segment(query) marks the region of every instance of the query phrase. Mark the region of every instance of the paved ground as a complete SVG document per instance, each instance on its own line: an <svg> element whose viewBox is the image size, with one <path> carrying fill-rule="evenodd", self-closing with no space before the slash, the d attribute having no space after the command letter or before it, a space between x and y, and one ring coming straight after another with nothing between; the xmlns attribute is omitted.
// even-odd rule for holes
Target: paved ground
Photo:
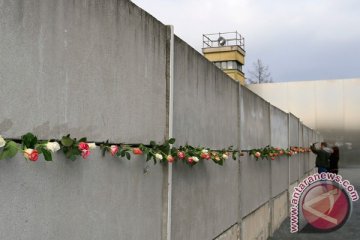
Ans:
<svg viewBox="0 0 360 240"><path fill-rule="evenodd" d="M286 219L281 226L280 229L275 232L273 237L269 239L276 240L283 240L287 239L296 240L318 240L322 239L331 240L356 240L360 239L360 200L353 202L353 210L350 218L346 224L336 231L329 233L297 233L291 234L289 230L290 226L289 219ZM352 168L340 169L339 174L343 176L343 178L348 179L355 188L360 195L360 167L357 168Z"/></svg>

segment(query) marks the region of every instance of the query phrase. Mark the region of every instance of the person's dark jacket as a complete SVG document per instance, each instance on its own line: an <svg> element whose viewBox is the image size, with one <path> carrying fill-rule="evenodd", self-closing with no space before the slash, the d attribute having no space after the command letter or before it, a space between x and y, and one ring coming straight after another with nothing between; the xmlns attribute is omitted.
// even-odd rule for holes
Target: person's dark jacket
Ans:
<svg viewBox="0 0 360 240"><path fill-rule="evenodd" d="M329 160L330 154L329 152L322 149L316 149L314 145L311 146L311 151L315 154L317 155L316 160L316 167L321 167L329 169L330 168L330 164Z"/></svg>
<svg viewBox="0 0 360 240"><path fill-rule="evenodd" d="M330 171L336 173L337 175L338 171L339 154L339 149L338 147L334 147L333 150L334 150L332 154L331 153L329 160L330 158Z"/></svg>

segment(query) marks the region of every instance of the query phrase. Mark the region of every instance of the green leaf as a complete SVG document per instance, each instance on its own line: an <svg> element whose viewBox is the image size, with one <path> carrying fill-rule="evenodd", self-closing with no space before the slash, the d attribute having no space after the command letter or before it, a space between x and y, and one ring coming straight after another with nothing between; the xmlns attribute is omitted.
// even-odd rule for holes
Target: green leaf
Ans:
<svg viewBox="0 0 360 240"><path fill-rule="evenodd" d="M17 144L13 141L7 141L5 145L3 150L0 154L0 160L2 159L6 159L14 157L18 151Z"/></svg>
<svg viewBox="0 0 360 240"><path fill-rule="evenodd" d="M156 142L154 141L150 141L150 146L155 146L156 144Z"/></svg>
<svg viewBox="0 0 360 240"><path fill-rule="evenodd" d="M105 157L105 154L108 148L108 147L105 143L101 143L103 144L100 144L100 148L102 157Z"/></svg>
<svg viewBox="0 0 360 240"><path fill-rule="evenodd" d="M79 138L79 142L86 142L88 140L86 139L88 138L84 137L80 139Z"/></svg>
<svg viewBox="0 0 360 240"><path fill-rule="evenodd" d="M74 143L73 139L70 138L69 135L67 136L63 136L61 140L61 144L66 147L69 147L73 145Z"/></svg>
<svg viewBox="0 0 360 240"><path fill-rule="evenodd" d="M46 161L52 161L52 156L51 152L44 148L42 148L42 152Z"/></svg>
<svg viewBox="0 0 360 240"><path fill-rule="evenodd" d="M23 147L34 149L36 144L37 144L37 137L33 135L33 134L29 132L29 133L26 134L21 137L22 141Z"/></svg>
<svg viewBox="0 0 360 240"><path fill-rule="evenodd" d="M129 161L131 158L131 156L129 152L126 152L126 157Z"/></svg>
<svg viewBox="0 0 360 240"><path fill-rule="evenodd" d="M127 153L123 150L120 150L120 155L121 157L125 157L125 153Z"/></svg>
<svg viewBox="0 0 360 240"><path fill-rule="evenodd" d="M175 138L172 138L167 141L171 144L174 144L175 142Z"/></svg>

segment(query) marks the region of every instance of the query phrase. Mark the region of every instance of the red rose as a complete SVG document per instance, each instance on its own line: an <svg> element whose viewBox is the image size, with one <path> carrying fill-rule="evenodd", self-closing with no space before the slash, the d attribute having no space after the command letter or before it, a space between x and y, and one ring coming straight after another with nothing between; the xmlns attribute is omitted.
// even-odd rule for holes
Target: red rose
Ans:
<svg viewBox="0 0 360 240"><path fill-rule="evenodd" d="M24 152L24 157L29 160L32 161L37 161L38 159L39 154L37 150L31 149L25 149Z"/></svg>
<svg viewBox="0 0 360 240"><path fill-rule="evenodd" d="M143 153L141 149L139 148L133 148L133 153L136 155L141 155Z"/></svg>
<svg viewBox="0 0 360 240"><path fill-rule="evenodd" d="M210 158L210 154L208 153L201 153L200 157L203 159L209 160Z"/></svg>
<svg viewBox="0 0 360 240"><path fill-rule="evenodd" d="M194 161L192 157L189 157L187 160L188 163L193 163Z"/></svg>
<svg viewBox="0 0 360 240"><path fill-rule="evenodd" d="M82 151L85 150L89 150L89 145L88 144L84 142L80 142L78 145L78 149Z"/></svg>

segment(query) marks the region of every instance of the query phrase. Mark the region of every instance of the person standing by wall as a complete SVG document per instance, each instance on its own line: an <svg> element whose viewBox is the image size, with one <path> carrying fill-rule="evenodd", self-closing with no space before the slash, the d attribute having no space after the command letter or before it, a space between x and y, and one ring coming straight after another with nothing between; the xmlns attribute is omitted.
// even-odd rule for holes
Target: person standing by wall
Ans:
<svg viewBox="0 0 360 240"><path fill-rule="evenodd" d="M318 173L324 172L328 172L330 168L330 165L329 158L331 154L327 147L327 143L322 141L320 149L317 149L315 146L316 143L312 144L311 147L310 146L312 152L317 155L316 158L316 166L318 169Z"/></svg>
<svg viewBox="0 0 360 240"><path fill-rule="evenodd" d="M339 148L336 146L335 146L331 149L333 149L333 153L331 154L329 160L330 158L330 170L329 170L330 172L338 174L338 169L339 153Z"/></svg>

